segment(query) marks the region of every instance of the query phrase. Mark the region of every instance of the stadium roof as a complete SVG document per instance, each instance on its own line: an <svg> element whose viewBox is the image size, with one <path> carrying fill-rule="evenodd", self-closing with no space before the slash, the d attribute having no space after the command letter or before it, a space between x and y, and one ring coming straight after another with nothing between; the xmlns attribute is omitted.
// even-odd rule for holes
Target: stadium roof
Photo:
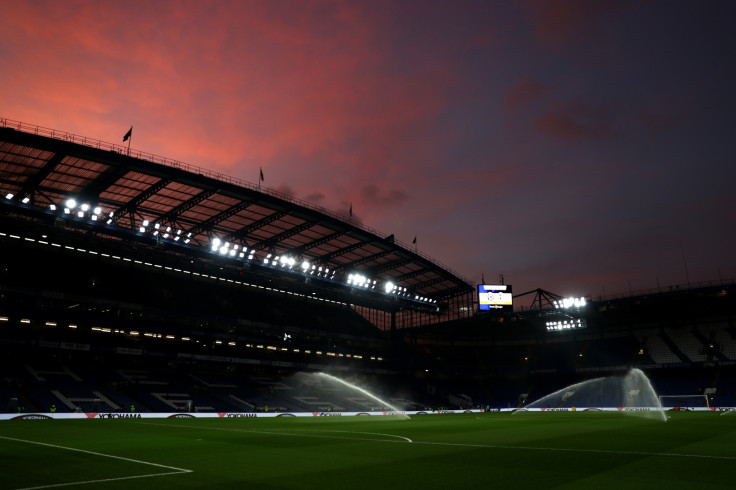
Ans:
<svg viewBox="0 0 736 490"><path fill-rule="evenodd" d="M191 238L188 247L210 250L214 239L264 254L285 255L323 267L339 277L355 273L385 283L389 281L413 294L439 302L470 293L474 288L467 280L410 246L362 225L347 214L341 215L270 189L176 161L137 151L130 151L126 147L0 118L0 205L4 213L50 213L53 205L60 212L69 198L99 209L100 222L95 224L100 234L114 235L121 232L141 237L145 220L151 232L153 223L172 229Z"/></svg>

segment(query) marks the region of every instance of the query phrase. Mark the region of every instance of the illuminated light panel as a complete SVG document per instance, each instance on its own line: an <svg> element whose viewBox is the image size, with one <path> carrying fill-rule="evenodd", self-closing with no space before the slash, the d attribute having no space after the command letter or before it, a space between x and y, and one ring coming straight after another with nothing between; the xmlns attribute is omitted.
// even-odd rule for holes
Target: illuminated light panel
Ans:
<svg viewBox="0 0 736 490"><path fill-rule="evenodd" d="M562 298L553 302L554 307L560 309L581 308L586 306L586 301L584 297L568 297L566 298Z"/></svg>
<svg viewBox="0 0 736 490"><path fill-rule="evenodd" d="M587 323L585 319L581 318L575 318L567 320L551 321L546 323L546 327L547 331L567 331L579 329L587 328Z"/></svg>

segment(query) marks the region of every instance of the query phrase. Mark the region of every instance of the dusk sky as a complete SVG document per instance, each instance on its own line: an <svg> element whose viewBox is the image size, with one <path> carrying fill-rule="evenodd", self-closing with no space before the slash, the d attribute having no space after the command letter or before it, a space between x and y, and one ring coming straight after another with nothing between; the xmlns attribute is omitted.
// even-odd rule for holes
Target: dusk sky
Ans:
<svg viewBox="0 0 736 490"><path fill-rule="evenodd" d="M0 117L121 144L124 133L133 125L132 147L256 183L262 166L265 186L346 215L351 203L355 220L409 244L416 237L418 249L473 282L495 283L501 273L517 293L539 288L565 295L603 295L736 277L736 1L522 1L426 1L46 1L0 0Z"/></svg>

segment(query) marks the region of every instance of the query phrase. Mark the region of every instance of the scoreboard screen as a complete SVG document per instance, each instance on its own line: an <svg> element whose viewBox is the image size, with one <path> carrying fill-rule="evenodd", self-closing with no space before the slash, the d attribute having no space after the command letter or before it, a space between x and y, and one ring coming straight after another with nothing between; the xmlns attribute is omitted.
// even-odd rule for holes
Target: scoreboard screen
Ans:
<svg viewBox="0 0 736 490"><path fill-rule="evenodd" d="M511 285L478 285L478 299L480 311L509 310L513 309L512 289Z"/></svg>

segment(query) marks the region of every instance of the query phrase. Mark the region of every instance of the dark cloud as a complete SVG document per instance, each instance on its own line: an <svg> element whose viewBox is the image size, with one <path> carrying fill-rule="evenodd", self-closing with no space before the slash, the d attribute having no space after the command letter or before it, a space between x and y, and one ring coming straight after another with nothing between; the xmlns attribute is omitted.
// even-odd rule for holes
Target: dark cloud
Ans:
<svg viewBox="0 0 736 490"><path fill-rule="evenodd" d="M408 194L404 191L400 189L381 190L378 186L371 184L361 187L361 195L367 203L376 204L385 207L393 207L405 203L409 198Z"/></svg>
<svg viewBox="0 0 736 490"><path fill-rule="evenodd" d="M671 113L657 112L649 112L643 116L643 122L646 128L651 132L657 134L667 132L679 126L681 122L679 117Z"/></svg>
<svg viewBox="0 0 736 490"><path fill-rule="evenodd" d="M537 41L545 47L560 48L575 43L584 43L592 38L599 32L604 29L605 24L614 16L625 11L631 2L624 0L566 0L544 1L529 0L522 3L523 10L529 17Z"/></svg>
<svg viewBox="0 0 736 490"><path fill-rule="evenodd" d="M613 126L613 112L610 106L604 104L596 106L590 105L580 100L576 100L569 103L558 103L534 121L534 127L542 134L559 142L566 143L589 141L607 142L615 139L617 134Z"/></svg>
<svg viewBox="0 0 736 490"><path fill-rule="evenodd" d="M521 80L515 85L507 91L504 101L504 108L507 113L513 113L527 109L532 107L543 98L551 92L551 87L534 80L526 78Z"/></svg>
<svg viewBox="0 0 736 490"><path fill-rule="evenodd" d="M293 188L292 189L289 185L283 184L280 185L274 188L276 191L291 197L295 197L296 193Z"/></svg>
<svg viewBox="0 0 736 490"><path fill-rule="evenodd" d="M322 204L325 200L325 194L321 192L317 191L318 192L313 192L305 196L304 197L303 199L308 202L318 205L322 205Z"/></svg>

